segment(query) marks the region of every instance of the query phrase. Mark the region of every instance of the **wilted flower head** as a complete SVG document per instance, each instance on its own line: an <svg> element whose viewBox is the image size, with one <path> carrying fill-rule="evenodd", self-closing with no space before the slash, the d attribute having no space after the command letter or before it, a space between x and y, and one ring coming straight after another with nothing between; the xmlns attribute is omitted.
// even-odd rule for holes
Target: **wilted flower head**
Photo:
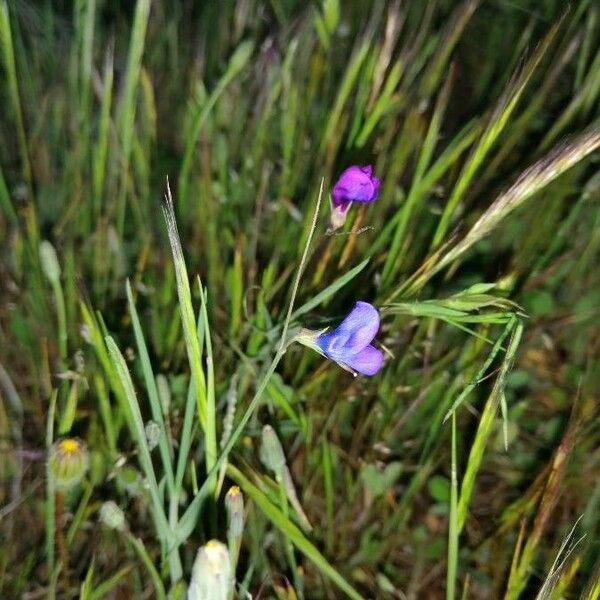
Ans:
<svg viewBox="0 0 600 600"><path fill-rule="evenodd" d="M278 476L280 476L286 463L283 449L275 431L270 425L265 425L262 431L260 453L261 460L265 466Z"/></svg>
<svg viewBox="0 0 600 600"><path fill-rule="evenodd" d="M85 443L81 440L74 438L65 438L58 441L51 447L48 458L48 474L52 479L56 488L62 491L67 491L79 483L83 478L89 466L89 454Z"/></svg>
<svg viewBox="0 0 600 600"><path fill-rule="evenodd" d="M331 195L332 210L331 215L331 228L335 229L343 225L351 202L358 202L369 203L374 201L379 195L380 179L372 175L373 169L371 165L365 166L352 166L343 171L333 187Z"/></svg>
<svg viewBox="0 0 600 600"><path fill-rule="evenodd" d="M224 544L217 540L211 540L199 549L192 570L192 575L188 592L188 600L228 600L234 582L228 550Z"/></svg>
<svg viewBox="0 0 600 600"><path fill-rule="evenodd" d="M244 500L240 488L237 486L232 486L225 495L225 503L228 519L228 535L234 538L240 538L243 532L244 522Z"/></svg>
<svg viewBox="0 0 600 600"><path fill-rule="evenodd" d="M227 493L225 497L225 504L227 512L227 538L228 542L230 563L232 574L235 573L239 556L244 526L244 501L242 493L238 486L232 486Z"/></svg>
<svg viewBox="0 0 600 600"><path fill-rule="evenodd" d="M383 355L381 351L374 347L371 343L378 331L380 322L379 313L374 306L366 302L358 301L350 312L345 318L335 329L321 333L305 331L298 336L298 341L312 347L343 367L353 372L371 376L378 372L382 365Z"/></svg>
<svg viewBox="0 0 600 600"><path fill-rule="evenodd" d="M110 500L102 504L99 511L99 515L100 521L108 527L122 532L126 527L125 515L121 509L114 501Z"/></svg>
<svg viewBox="0 0 600 600"><path fill-rule="evenodd" d="M40 245L39 252L41 265L44 272L49 281L54 284L60 282L61 270L56 251L50 242L43 240Z"/></svg>
<svg viewBox="0 0 600 600"><path fill-rule="evenodd" d="M160 439L160 427L157 422L152 421L148 421L145 426L145 433L148 445L150 451L157 447Z"/></svg>

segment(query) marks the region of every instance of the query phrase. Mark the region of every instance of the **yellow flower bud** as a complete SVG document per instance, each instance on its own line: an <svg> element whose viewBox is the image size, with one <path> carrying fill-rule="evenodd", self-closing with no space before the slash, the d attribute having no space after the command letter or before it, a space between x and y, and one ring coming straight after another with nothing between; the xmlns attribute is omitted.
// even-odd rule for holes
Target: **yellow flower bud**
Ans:
<svg viewBox="0 0 600 600"><path fill-rule="evenodd" d="M48 458L48 475L52 478L56 488L61 491L65 492L77 485L84 478L89 466L89 454L86 446L83 441L75 438L65 438L56 442L51 449Z"/></svg>

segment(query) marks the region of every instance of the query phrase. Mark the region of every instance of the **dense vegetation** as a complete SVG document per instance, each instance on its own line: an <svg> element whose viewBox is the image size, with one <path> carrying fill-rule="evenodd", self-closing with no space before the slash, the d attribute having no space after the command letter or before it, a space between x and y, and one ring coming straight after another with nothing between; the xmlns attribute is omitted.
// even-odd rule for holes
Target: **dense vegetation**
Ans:
<svg viewBox="0 0 600 600"><path fill-rule="evenodd" d="M0 598L181 598L199 548L212 539L224 541L237 558L231 523L233 484L242 490L245 518L235 577L236 596L260 598L600 598L600 438L598 394L600 387L600 174L600 7L594 1L360 0L48 1L0 0ZM374 344L386 354L383 368L373 377L355 376L293 339L304 326L317 331L338 324L358 299L377 306L382 322ZM330 190L341 172L352 164L371 165L382 185L372 204L352 204L343 228L328 232ZM56 478L81 467L83 476L64 484Z"/></svg>

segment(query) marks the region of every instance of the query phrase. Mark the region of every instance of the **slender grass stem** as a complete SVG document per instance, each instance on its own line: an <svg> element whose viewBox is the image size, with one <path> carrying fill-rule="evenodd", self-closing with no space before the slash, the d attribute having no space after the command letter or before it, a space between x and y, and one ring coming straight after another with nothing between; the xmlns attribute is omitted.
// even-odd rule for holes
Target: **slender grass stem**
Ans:
<svg viewBox="0 0 600 600"><path fill-rule="evenodd" d="M156 594L156 598L159 600L166 600L166 592L162 581L153 561L148 554L142 541L130 533L127 533L127 539L143 563L152 581Z"/></svg>
<svg viewBox="0 0 600 600"><path fill-rule="evenodd" d="M55 546L55 486L54 481L47 466L46 471L46 513L45 517L46 533L46 555L49 578L54 573L55 565L55 556L54 552ZM46 456L48 456L54 440L54 423L57 395L57 390L54 390L51 396L49 406L46 427Z"/></svg>
<svg viewBox="0 0 600 600"><path fill-rule="evenodd" d="M454 600L455 596L458 558L458 516L457 512L458 500L457 465L457 444L456 421L456 413L452 412L451 459L451 476L450 499L449 524L448 537L448 559L446 589L446 596L447 600Z"/></svg>

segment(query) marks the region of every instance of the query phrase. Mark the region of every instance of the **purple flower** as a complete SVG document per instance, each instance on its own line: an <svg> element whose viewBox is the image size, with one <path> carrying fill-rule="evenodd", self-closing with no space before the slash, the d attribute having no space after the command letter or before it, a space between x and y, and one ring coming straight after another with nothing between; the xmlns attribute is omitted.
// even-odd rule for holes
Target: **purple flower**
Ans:
<svg viewBox="0 0 600 600"><path fill-rule="evenodd" d="M323 354L343 367L355 372L370 376L378 372L382 365L383 355L381 351L370 344L377 333L380 325L380 319L377 309L369 303L357 301L351 311L335 329L321 334L313 342Z"/></svg>
<svg viewBox="0 0 600 600"><path fill-rule="evenodd" d="M331 198L332 203L331 224L332 229L336 229L344 223L349 206L353 201L367 203L373 202L379 196L380 179L372 175L373 169L371 165L365 166L352 166L343 171L332 189Z"/></svg>

